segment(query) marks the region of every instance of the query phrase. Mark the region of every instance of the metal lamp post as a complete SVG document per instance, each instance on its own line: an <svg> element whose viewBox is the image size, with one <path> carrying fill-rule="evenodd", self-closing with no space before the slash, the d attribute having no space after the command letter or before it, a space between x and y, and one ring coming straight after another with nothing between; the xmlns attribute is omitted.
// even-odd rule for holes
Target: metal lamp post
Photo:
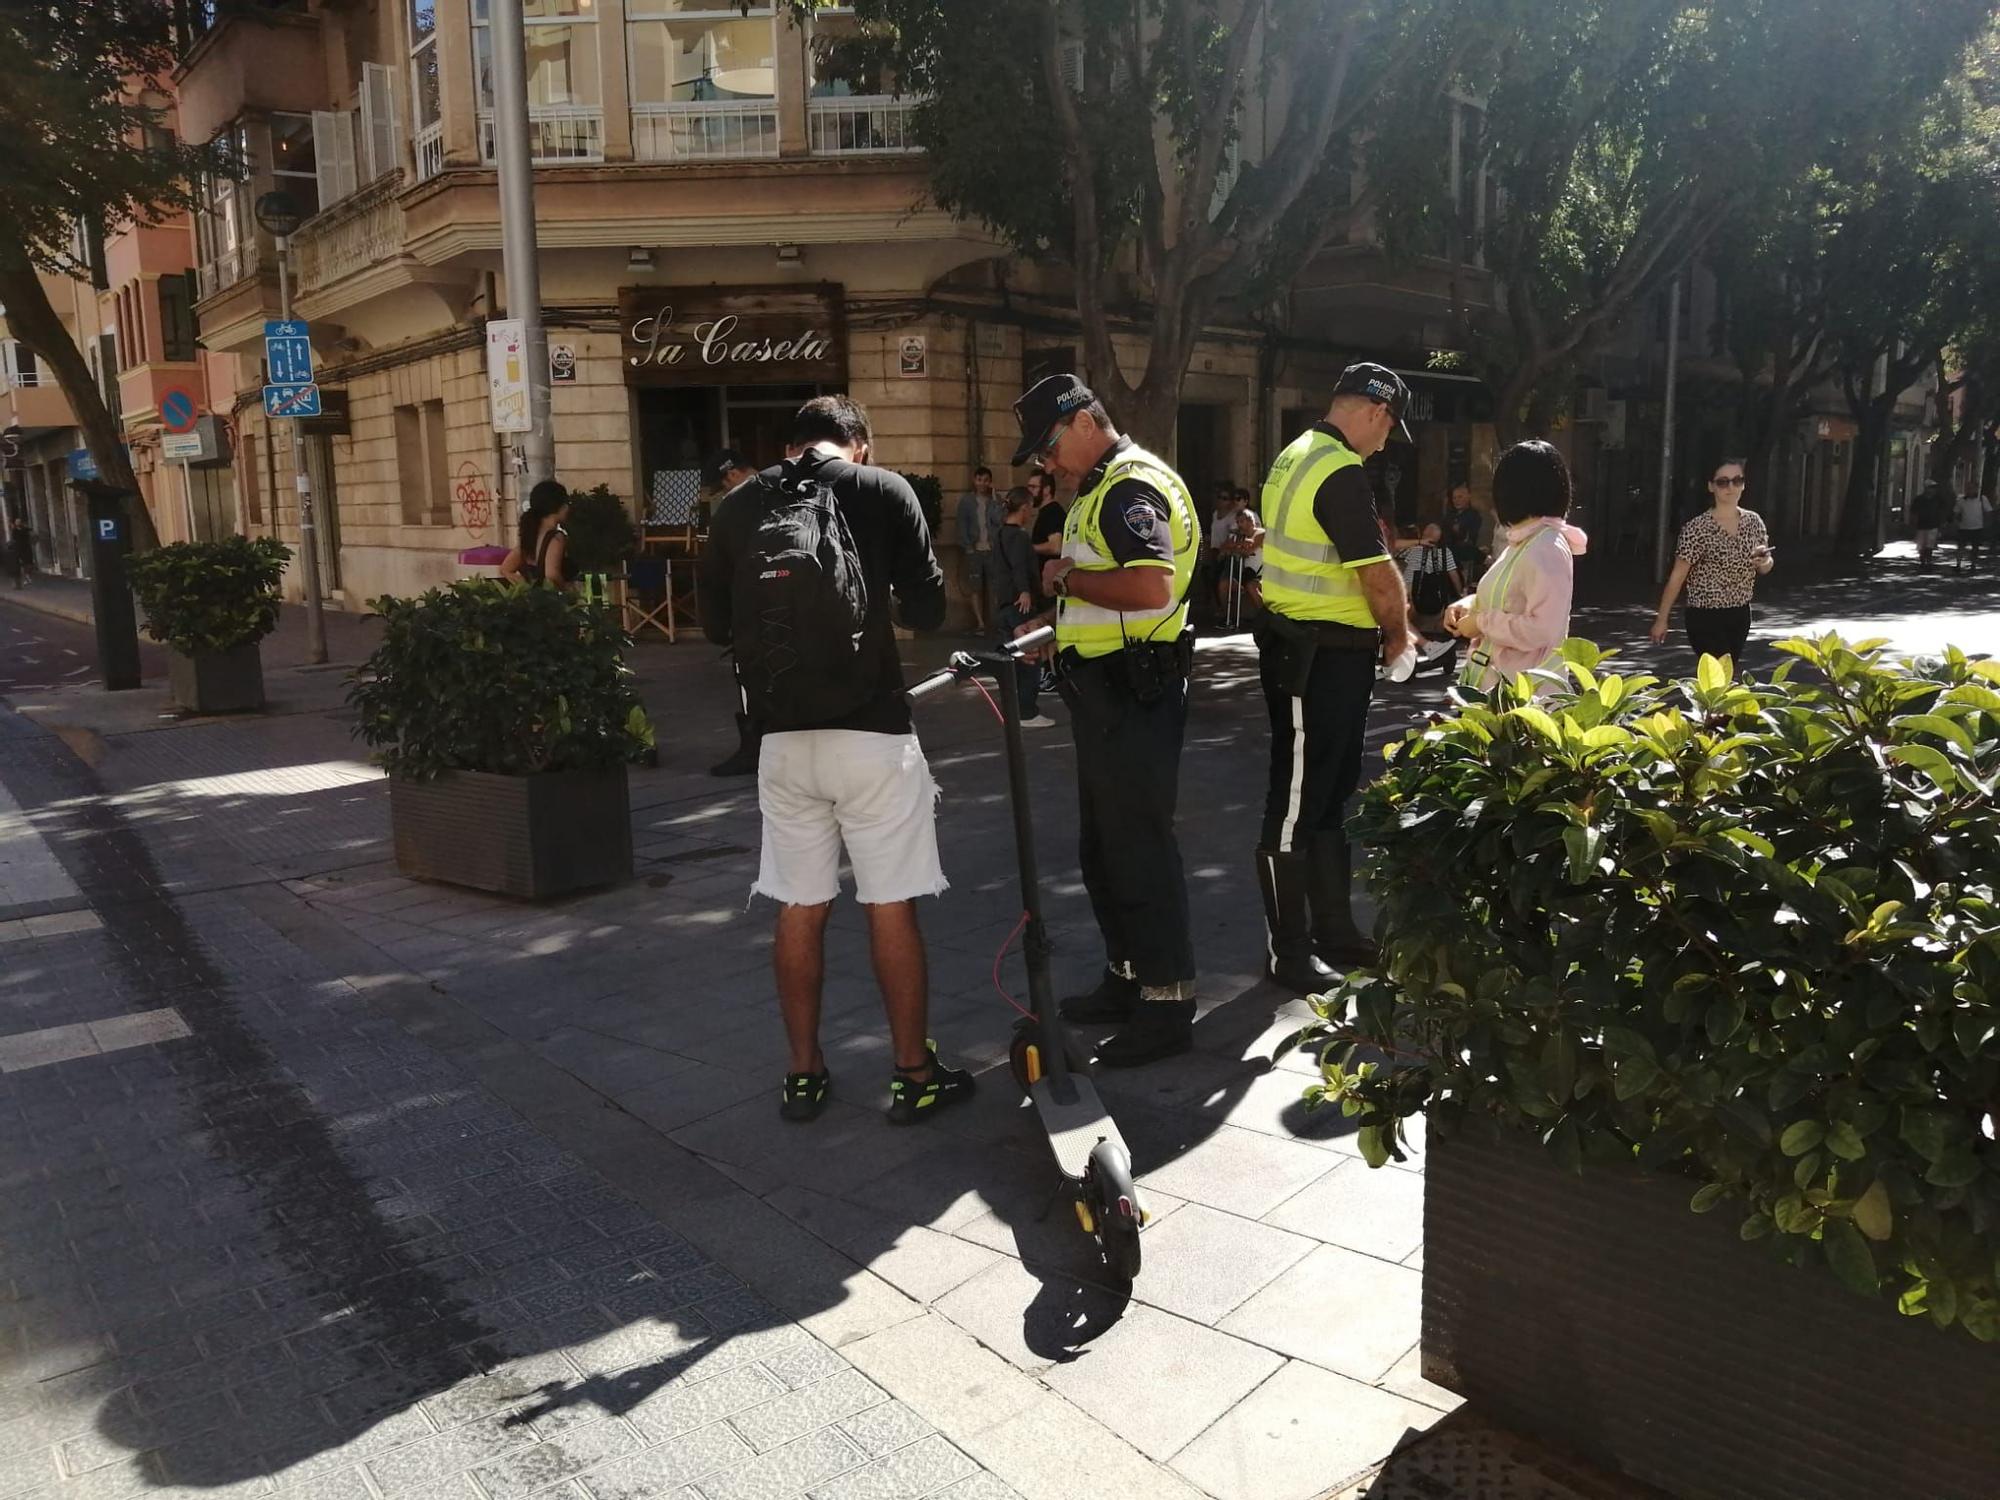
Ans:
<svg viewBox="0 0 2000 1500"><path fill-rule="evenodd" d="M522 0L492 0L490 29L495 110L493 122L502 230L503 273L507 290L508 314L522 324L522 354L528 373L529 430L520 435L524 491L554 474L554 459L547 338L541 307L527 90Z"/></svg>
<svg viewBox="0 0 2000 1500"><path fill-rule="evenodd" d="M328 661L312 489L303 442L302 417L292 417L292 445L300 518L301 549L303 556L308 658L315 665ZM281 320L293 321L288 241L303 219L295 200L281 190L263 194L255 203L255 216L260 226L274 237L278 256Z"/></svg>

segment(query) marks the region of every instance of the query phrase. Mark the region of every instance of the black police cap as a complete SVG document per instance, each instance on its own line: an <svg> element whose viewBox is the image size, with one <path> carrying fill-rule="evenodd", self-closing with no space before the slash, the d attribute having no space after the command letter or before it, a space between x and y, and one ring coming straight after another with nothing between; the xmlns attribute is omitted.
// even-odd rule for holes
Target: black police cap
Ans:
<svg viewBox="0 0 2000 1500"><path fill-rule="evenodd" d="M1043 448L1056 426L1095 401L1095 394L1073 374L1055 374L1040 380L1014 403L1014 411L1021 430L1021 442L1010 461L1015 466L1023 465Z"/></svg>
<svg viewBox="0 0 2000 1500"><path fill-rule="evenodd" d="M1360 362L1348 366L1338 378L1333 395L1358 395L1388 407L1400 438L1407 443L1413 440L1403 419L1410 400L1410 390L1398 374L1384 366L1369 362Z"/></svg>

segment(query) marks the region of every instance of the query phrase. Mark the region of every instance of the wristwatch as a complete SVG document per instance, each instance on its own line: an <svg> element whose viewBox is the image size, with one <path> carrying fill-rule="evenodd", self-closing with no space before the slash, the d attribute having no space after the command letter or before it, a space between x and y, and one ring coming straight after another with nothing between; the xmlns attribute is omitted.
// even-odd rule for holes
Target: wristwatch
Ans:
<svg viewBox="0 0 2000 1500"><path fill-rule="evenodd" d="M1060 599L1070 597L1068 580L1071 573L1075 571L1075 565L1073 561L1054 575L1050 583L1051 594Z"/></svg>

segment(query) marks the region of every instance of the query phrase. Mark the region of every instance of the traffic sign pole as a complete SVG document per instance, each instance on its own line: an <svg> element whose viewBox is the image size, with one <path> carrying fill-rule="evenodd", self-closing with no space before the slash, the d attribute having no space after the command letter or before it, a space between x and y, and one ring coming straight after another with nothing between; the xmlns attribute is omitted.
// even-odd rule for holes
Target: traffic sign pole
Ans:
<svg viewBox="0 0 2000 1500"><path fill-rule="evenodd" d="M528 374L529 430L521 434L520 453L525 468L519 497L525 506L526 491L554 474L550 374L539 278L522 0L492 0L490 27L495 104L494 132L502 238L502 251L508 315L523 322L523 357Z"/></svg>
<svg viewBox="0 0 2000 1500"><path fill-rule="evenodd" d="M294 416L292 431L295 478L299 504L301 544L303 556L308 658L312 664L323 664L328 660L321 594L313 496L303 441L302 419ZM288 323L293 319L289 268L289 235L276 236L278 259L281 318Z"/></svg>

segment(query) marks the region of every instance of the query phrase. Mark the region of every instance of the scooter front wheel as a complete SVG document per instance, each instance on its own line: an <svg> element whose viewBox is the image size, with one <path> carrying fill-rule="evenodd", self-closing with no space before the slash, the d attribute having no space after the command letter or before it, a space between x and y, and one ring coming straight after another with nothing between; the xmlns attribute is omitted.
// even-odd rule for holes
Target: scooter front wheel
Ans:
<svg viewBox="0 0 2000 1500"><path fill-rule="evenodd" d="M1120 1146L1112 1141L1101 1141L1092 1150L1083 1186L1092 1208L1097 1239L1111 1274L1127 1282L1135 1280L1141 1268L1140 1236L1142 1215L1128 1160Z"/></svg>

